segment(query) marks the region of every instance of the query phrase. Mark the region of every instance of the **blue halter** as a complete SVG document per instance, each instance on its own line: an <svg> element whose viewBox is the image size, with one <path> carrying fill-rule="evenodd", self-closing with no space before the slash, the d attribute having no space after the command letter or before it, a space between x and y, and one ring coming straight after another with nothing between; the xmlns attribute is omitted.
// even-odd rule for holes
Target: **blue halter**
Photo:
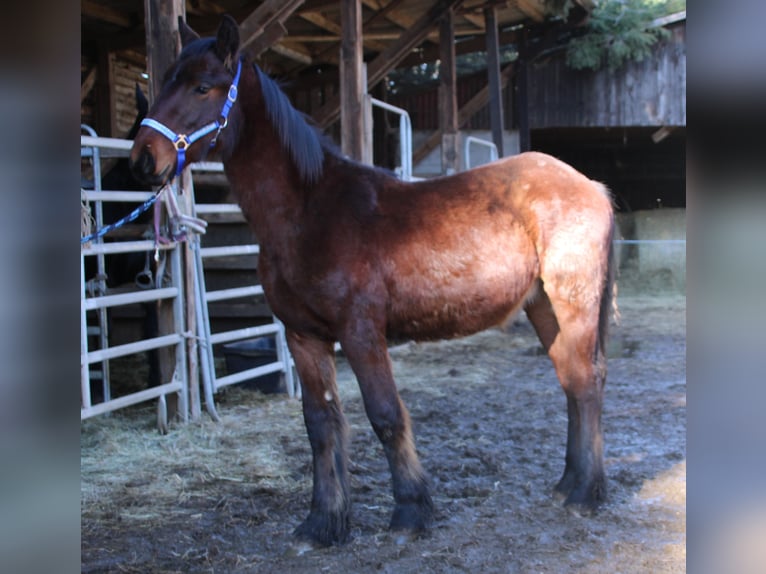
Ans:
<svg viewBox="0 0 766 574"><path fill-rule="evenodd" d="M228 116L237 98L242 63L239 59L237 69L219 118L188 135L184 134L177 134L163 124L151 118L146 118L141 121L141 125L154 129L169 139L173 144L177 152L177 162L176 177L180 174L185 166L185 152L193 143L215 130L217 131L210 144L210 148L214 147L220 132L228 125Z"/></svg>

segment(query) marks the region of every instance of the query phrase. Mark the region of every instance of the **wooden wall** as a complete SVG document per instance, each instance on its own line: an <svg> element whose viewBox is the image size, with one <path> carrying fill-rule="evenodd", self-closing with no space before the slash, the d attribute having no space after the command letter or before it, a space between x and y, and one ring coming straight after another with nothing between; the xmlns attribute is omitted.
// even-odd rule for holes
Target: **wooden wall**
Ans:
<svg viewBox="0 0 766 574"><path fill-rule="evenodd" d="M93 127L102 137L125 137L135 120L136 116L135 83L139 84L145 95L148 94L148 80L140 75L146 71L145 56L133 51L125 50L111 53L99 59L83 53L81 63L81 84L95 69L95 80L92 87L81 100L81 122Z"/></svg>
<svg viewBox="0 0 766 574"><path fill-rule="evenodd" d="M633 62L614 72L604 69L597 72L572 70L565 65L564 54L560 53L546 61L533 64L530 68L529 95L529 122L532 129L564 127L686 126L686 58L685 21L670 28L671 36L655 46L653 55L640 62Z"/></svg>

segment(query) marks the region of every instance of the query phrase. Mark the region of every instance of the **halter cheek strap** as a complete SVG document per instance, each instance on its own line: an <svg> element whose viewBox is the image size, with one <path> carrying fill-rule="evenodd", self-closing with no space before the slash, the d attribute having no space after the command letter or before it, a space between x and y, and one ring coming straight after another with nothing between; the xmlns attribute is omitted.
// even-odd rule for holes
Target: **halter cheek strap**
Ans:
<svg viewBox="0 0 766 574"><path fill-rule="evenodd" d="M146 118L141 121L141 125L149 127L159 132L171 141L177 151L177 162L176 177L180 174L185 166L185 152L193 143L215 130L217 130L210 144L210 148L214 147L221 132L228 124L228 116L238 96L238 86L243 61L239 60L234 78L228 92L227 97L218 119L203 126L189 135L183 134L177 134L160 122L151 118Z"/></svg>

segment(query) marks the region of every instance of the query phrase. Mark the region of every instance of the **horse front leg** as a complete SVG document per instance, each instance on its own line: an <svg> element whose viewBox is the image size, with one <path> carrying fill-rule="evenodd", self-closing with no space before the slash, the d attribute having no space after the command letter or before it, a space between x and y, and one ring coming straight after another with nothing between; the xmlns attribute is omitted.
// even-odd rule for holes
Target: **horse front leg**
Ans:
<svg viewBox="0 0 766 574"><path fill-rule="evenodd" d="M357 320L349 327L341 342L345 354L357 378L361 390L367 416L384 449L392 477L392 485L395 504L390 523L390 530L417 533L426 530L431 524L434 512L426 475L417 456L409 414L398 393L393 376L390 359L383 330L364 320Z"/></svg>
<svg viewBox="0 0 766 574"><path fill-rule="evenodd" d="M295 529L294 534L299 540L323 546L342 543L348 540L350 506L347 455L347 426L337 391L334 351L332 343L304 336L288 330L287 339L301 382L304 420L312 450L313 464L313 488L310 515Z"/></svg>

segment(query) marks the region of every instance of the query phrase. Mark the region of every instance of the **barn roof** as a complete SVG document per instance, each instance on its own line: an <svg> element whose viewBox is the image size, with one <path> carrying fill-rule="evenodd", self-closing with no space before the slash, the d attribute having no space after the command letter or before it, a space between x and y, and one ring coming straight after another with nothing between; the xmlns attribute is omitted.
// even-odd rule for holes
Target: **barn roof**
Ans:
<svg viewBox="0 0 766 574"><path fill-rule="evenodd" d="M186 0L186 18L191 27L203 35L213 34L223 13L230 13L240 24L244 43L250 54L272 73L292 77L301 75L305 70L338 65L341 31L341 1L335 0ZM522 23L541 23L553 16L558 0L496 0L492 2L471 0L362 0L362 16L365 59L373 58L400 41L402 35L430 19L429 32L409 51L417 57L438 46L438 32L439 6L455 4L455 33L458 50L483 49L485 32L484 8L494 5L501 34ZM109 51L130 49L145 54L144 3L133 0L81 0L81 17L83 50ZM592 8L593 0L576 0L580 11Z"/></svg>

